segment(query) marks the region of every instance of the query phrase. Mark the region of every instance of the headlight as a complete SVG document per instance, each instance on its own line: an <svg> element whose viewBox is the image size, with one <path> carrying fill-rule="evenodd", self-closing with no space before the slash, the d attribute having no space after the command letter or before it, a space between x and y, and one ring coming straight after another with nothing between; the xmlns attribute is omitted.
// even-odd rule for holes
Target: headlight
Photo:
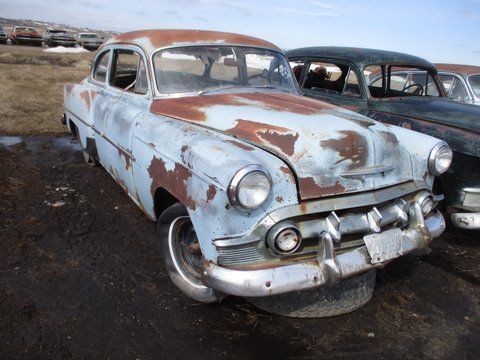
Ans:
<svg viewBox="0 0 480 360"><path fill-rule="evenodd" d="M428 162L428 166L430 173L436 176L440 175L447 171L451 164L453 155L451 148L444 142L440 142L433 148L430 154Z"/></svg>
<svg viewBox="0 0 480 360"><path fill-rule="evenodd" d="M228 192L230 202L237 208L245 210L249 210L257 208L264 203L270 193L271 185L271 181L269 175L263 167L259 165L249 165L238 171L231 181Z"/></svg>

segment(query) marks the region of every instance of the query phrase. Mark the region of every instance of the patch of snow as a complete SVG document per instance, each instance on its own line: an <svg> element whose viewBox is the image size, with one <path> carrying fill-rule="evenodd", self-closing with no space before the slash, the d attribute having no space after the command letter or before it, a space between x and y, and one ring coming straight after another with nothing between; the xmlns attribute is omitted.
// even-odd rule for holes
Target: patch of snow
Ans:
<svg viewBox="0 0 480 360"><path fill-rule="evenodd" d="M89 51L85 49L80 47L67 47L60 46L56 47L50 48L43 50L44 52L55 53L82 53L87 52Z"/></svg>

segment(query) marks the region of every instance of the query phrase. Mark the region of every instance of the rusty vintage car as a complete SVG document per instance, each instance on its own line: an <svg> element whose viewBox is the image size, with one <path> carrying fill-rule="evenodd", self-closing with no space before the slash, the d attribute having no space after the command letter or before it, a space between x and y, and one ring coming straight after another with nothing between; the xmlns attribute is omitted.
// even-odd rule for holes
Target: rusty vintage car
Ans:
<svg viewBox="0 0 480 360"><path fill-rule="evenodd" d="M43 46L43 36L36 28L30 27L19 26L15 26L12 31L10 38L12 44L20 45Z"/></svg>
<svg viewBox="0 0 480 360"><path fill-rule="evenodd" d="M89 76L79 84L66 84L64 92L65 113L62 120L80 140L86 162L92 165L100 162L150 220L157 221L162 256L166 270L174 284L191 298L201 302L215 302L227 295L248 297L259 306L281 314L299 316L328 316L355 310L370 299L375 283L375 269L398 257L424 248L444 230L445 225L431 192L434 177L448 169L450 149L444 141L399 127L385 125L341 108L301 96L285 55L277 46L256 38L228 33L187 30L147 30L121 34L110 39L98 50Z"/></svg>
<svg viewBox="0 0 480 360"><path fill-rule="evenodd" d="M84 48L88 50L96 50L102 45L103 41L99 35L95 33L78 33L76 36L76 46Z"/></svg>
<svg viewBox="0 0 480 360"><path fill-rule="evenodd" d="M480 66L453 64L434 64L438 71L439 77L442 82L448 96L453 100L475 105L480 106Z"/></svg>
<svg viewBox="0 0 480 360"><path fill-rule="evenodd" d="M50 47L62 46L67 47L72 47L76 46L76 37L74 33L65 29L46 29L44 35L44 40L46 45Z"/></svg>
<svg viewBox="0 0 480 360"><path fill-rule="evenodd" d="M302 89L305 95L347 108L376 120L418 131L446 141L453 148L453 163L449 170L435 181L434 192L439 196L444 196L446 210L451 216L451 223L458 228L476 231L480 228L480 107L459 103L448 98L434 65L419 57L395 52L369 49L337 47L313 47L290 50L287 54Z"/></svg>

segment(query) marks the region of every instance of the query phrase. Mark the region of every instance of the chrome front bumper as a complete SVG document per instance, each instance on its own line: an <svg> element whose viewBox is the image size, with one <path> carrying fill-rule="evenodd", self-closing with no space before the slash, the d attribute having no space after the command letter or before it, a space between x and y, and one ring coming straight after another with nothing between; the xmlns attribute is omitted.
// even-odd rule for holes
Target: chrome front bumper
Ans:
<svg viewBox="0 0 480 360"><path fill-rule="evenodd" d="M480 188L463 188L461 191L462 209L465 209L461 212L451 214L451 218L453 225L459 228L469 230L475 230L480 229L480 214L479 210L480 206Z"/></svg>
<svg viewBox="0 0 480 360"><path fill-rule="evenodd" d="M451 219L454 226L458 228L469 230L475 230L480 229L480 213L471 213L465 212L467 213L455 213L451 215Z"/></svg>
<svg viewBox="0 0 480 360"><path fill-rule="evenodd" d="M296 262L292 264L274 267L248 270L238 270L219 266L211 262L204 262L203 267L203 282L208 286L227 294L245 297L260 297L296 291L328 285L333 285L341 280L385 265L391 260L378 263L373 263L366 246L362 246L351 251L335 255L331 237L325 237L323 241L323 251L318 254L317 258ZM439 236L445 229L445 222L443 216L437 211L424 220L421 209L417 203L413 203L409 210L409 227L401 232L401 245L397 257L426 247L432 239Z"/></svg>

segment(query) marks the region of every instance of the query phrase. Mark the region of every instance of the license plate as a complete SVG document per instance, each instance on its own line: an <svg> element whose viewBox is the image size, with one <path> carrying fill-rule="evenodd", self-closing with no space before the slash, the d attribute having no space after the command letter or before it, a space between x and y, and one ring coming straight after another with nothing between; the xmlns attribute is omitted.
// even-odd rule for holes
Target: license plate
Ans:
<svg viewBox="0 0 480 360"><path fill-rule="evenodd" d="M397 228L380 233L376 234L366 235L363 239L366 245L368 251L371 258L371 263L374 264L379 263L396 258L403 255L402 238L402 231Z"/></svg>

